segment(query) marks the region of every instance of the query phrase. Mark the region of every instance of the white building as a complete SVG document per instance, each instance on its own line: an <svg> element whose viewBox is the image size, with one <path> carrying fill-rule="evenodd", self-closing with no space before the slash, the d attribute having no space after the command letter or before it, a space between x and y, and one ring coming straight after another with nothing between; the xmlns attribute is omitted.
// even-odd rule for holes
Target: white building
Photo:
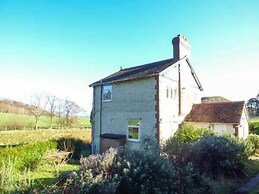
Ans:
<svg viewBox="0 0 259 194"><path fill-rule="evenodd" d="M130 149L136 149L141 145L141 141L147 137L154 138L159 142L168 138L173 135L178 128L178 124L182 123L185 117L190 111L194 103L200 103L201 98L200 93L203 89L195 72L189 60L191 52L191 48L184 36L179 35L172 40L173 46L173 58L129 68L123 69L90 85L93 89L92 131L92 153L99 153L111 146L117 146L126 144Z"/></svg>
<svg viewBox="0 0 259 194"><path fill-rule="evenodd" d="M208 128L214 131L215 133L220 134L228 133L233 134L238 137L244 139L248 137L248 115L246 110L245 101L237 101L233 102L229 101L224 102L213 102L197 104L194 104L190 113L185 117L184 122L194 125L199 128Z"/></svg>

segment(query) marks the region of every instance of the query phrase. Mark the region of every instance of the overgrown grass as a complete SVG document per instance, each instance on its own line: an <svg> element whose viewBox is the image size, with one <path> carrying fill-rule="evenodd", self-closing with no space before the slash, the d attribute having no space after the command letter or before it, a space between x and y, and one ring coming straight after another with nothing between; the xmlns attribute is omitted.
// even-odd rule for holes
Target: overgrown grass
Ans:
<svg viewBox="0 0 259 194"><path fill-rule="evenodd" d="M68 163L63 163L59 166L58 173L57 168L54 164L43 157L34 168L25 168L25 170L17 170L17 161L12 159L14 156L17 160L20 156L27 161L26 158L34 156L35 149L36 145L52 140L57 143L58 147L55 149L66 149L70 146L64 146L64 142L68 142L69 145L74 144L70 148L73 148L77 155L83 154L86 157L90 152L91 129L86 129L52 130L46 129L44 130L22 130L4 131L0 131L0 145L2 148L1 150L7 158L5 161L3 157L0 158L5 163L0 164L0 193L33 193L33 190L39 193L53 193L58 183L62 182L69 173L79 170L79 161L73 160ZM29 149L27 153L22 153L16 152L13 150L19 150L24 147ZM34 146L29 144L36 144ZM7 156L9 152L11 155Z"/></svg>
<svg viewBox="0 0 259 194"><path fill-rule="evenodd" d="M253 122L259 122L259 117L254 117L250 118L250 121Z"/></svg>
<svg viewBox="0 0 259 194"><path fill-rule="evenodd" d="M80 139L86 143L90 143L91 139L91 129L72 129L52 130L46 129L44 130L18 130L4 131L0 131L0 147L16 145L31 143L34 143L39 141L64 138Z"/></svg>
<svg viewBox="0 0 259 194"><path fill-rule="evenodd" d="M30 115L13 114L7 113L0 113L0 130L7 130L14 129L12 130L27 129L33 129L35 123L35 119L34 116ZM89 118L76 118L75 124L72 125L73 128L89 128L91 127L90 120ZM50 118L47 116L41 116L39 120L39 129L48 129L50 125ZM58 118L54 118L53 123L53 128L58 128L57 119Z"/></svg>
<svg viewBox="0 0 259 194"><path fill-rule="evenodd" d="M251 117L249 121L249 132L253 134L259 135L259 117Z"/></svg>
<svg viewBox="0 0 259 194"><path fill-rule="evenodd" d="M24 171L21 173L17 173L14 168L13 164L10 160L4 167L0 169L0 193L35 193L37 190L37 193L48 193L56 187L55 185L59 184L63 181L62 176L65 179L68 174L74 171L78 171L81 165L77 164L62 164L60 167L60 173L61 174L57 175L55 169L52 165L43 162L35 171Z"/></svg>

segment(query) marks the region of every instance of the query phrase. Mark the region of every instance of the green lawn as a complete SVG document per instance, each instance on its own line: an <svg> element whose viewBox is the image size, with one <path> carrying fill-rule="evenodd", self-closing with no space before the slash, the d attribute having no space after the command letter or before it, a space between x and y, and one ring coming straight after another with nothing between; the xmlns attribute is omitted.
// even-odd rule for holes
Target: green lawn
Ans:
<svg viewBox="0 0 259 194"><path fill-rule="evenodd" d="M10 130L15 129L13 130L20 129L33 129L35 123L35 119L34 116L30 115L13 114L5 113L0 113L0 130ZM75 124L72 125L73 128L89 128L91 127L90 120L88 117L86 118L76 118ZM39 129L45 129L49 128L50 124L50 118L47 116L41 116L39 120ZM54 117L53 128L57 128L58 126L57 118L55 118Z"/></svg>

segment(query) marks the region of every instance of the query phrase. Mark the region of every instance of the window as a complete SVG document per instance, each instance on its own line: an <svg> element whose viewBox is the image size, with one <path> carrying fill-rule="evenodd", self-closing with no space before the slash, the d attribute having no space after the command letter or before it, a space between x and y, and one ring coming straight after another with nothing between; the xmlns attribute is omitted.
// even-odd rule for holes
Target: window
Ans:
<svg viewBox="0 0 259 194"><path fill-rule="evenodd" d="M177 98L177 89L175 87L174 92L174 100L178 99Z"/></svg>
<svg viewBox="0 0 259 194"><path fill-rule="evenodd" d="M130 119L128 122L128 126L127 139L133 141L139 141L140 137L139 139L139 132L140 120L136 119Z"/></svg>
<svg viewBox="0 0 259 194"><path fill-rule="evenodd" d="M112 99L112 86L110 85L105 85L107 86L103 86L103 101L111 101Z"/></svg>
<svg viewBox="0 0 259 194"><path fill-rule="evenodd" d="M166 96L168 99L169 95L169 89L167 87L166 92Z"/></svg>

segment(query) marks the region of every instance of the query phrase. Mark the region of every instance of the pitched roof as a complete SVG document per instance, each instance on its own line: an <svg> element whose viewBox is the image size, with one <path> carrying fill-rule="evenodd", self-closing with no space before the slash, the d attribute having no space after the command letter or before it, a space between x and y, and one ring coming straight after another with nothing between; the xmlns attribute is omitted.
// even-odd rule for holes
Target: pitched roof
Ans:
<svg viewBox="0 0 259 194"><path fill-rule="evenodd" d="M236 124L240 123L240 121L242 113L245 103L244 101L236 101L234 102L222 102L208 103L194 104L190 113L186 116L184 121L187 122L196 122L215 123L231 123Z"/></svg>
<svg viewBox="0 0 259 194"><path fill-rule="evenodd" d="M141 78L153 76L158 74L165 69L173 64L177 61L173 58L169 59L142 65L129 68L123 69L100 80L91 84L90 86L91 86L108 83L123 81Z"/></svg>

